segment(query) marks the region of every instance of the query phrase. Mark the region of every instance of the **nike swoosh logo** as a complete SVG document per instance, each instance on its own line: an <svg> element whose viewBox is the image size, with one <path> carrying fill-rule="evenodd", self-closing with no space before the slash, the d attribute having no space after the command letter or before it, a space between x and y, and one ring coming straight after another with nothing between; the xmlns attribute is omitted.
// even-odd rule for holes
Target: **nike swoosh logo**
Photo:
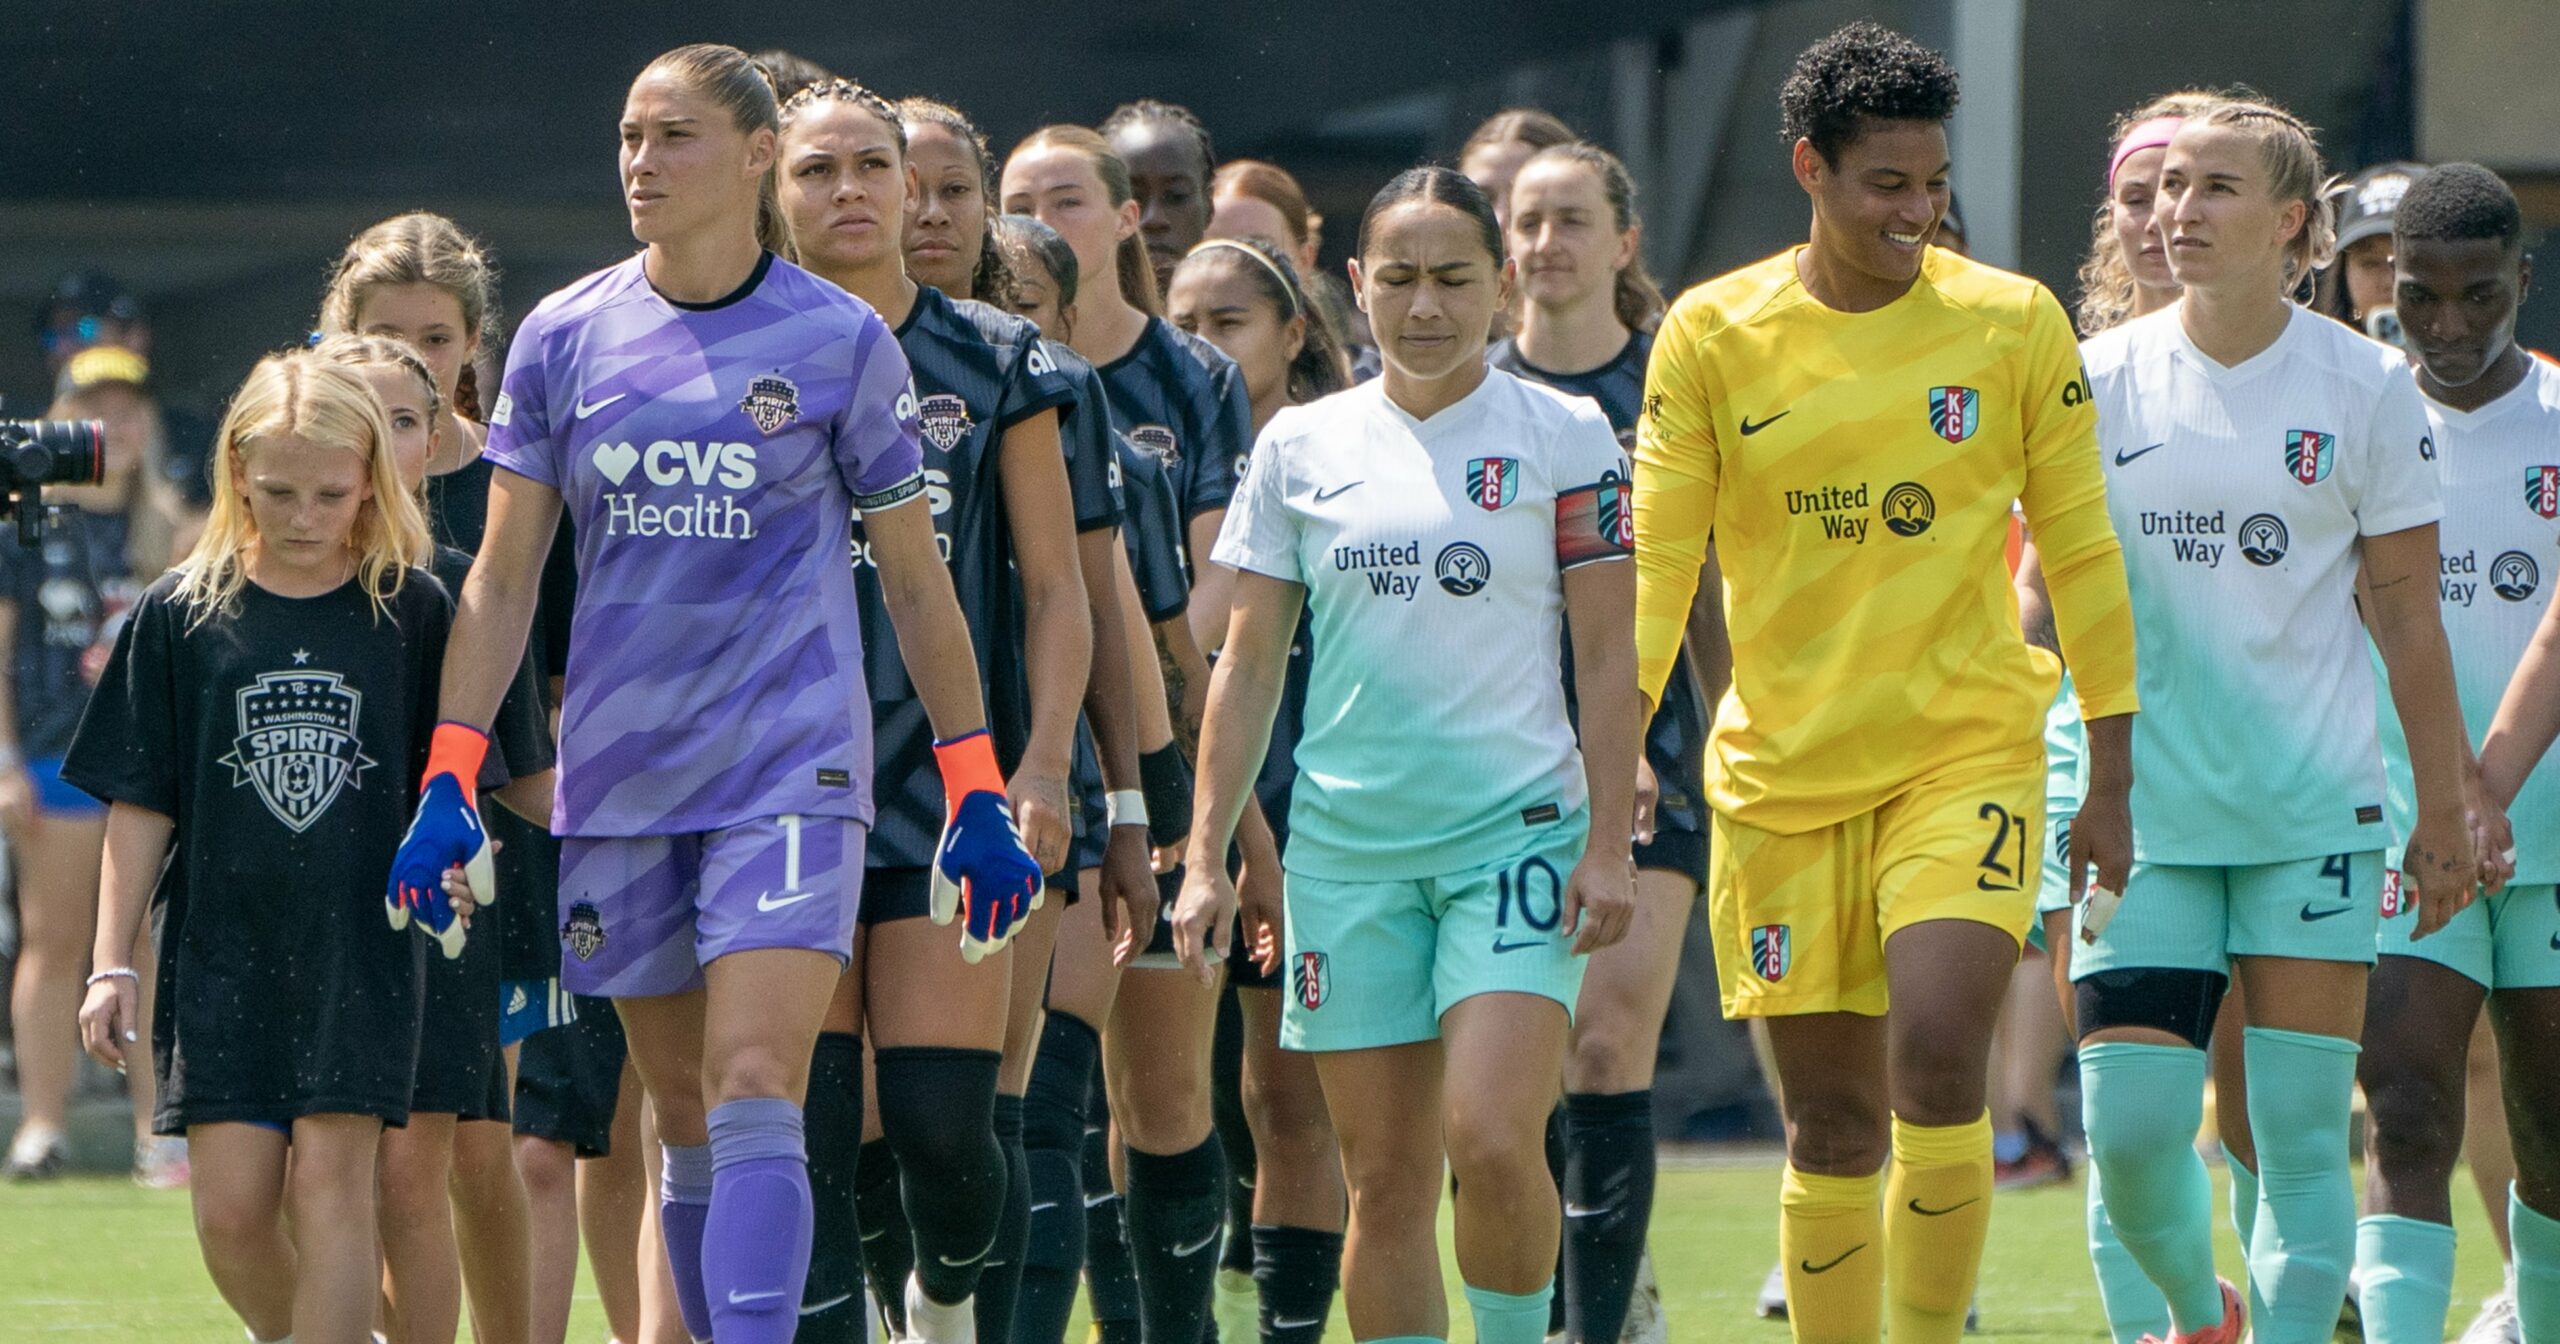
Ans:
<svg viewBox="0 0 2560 1344"><path fill-rule="evenodd" d="M1747 437L1755 434L1791 414L1791 410L1782 412L1755 423L1746 416L1740 420L1740 435Z"/></svg>
<svg viewBox="0 0 2560 1344"><path fill-rule="evenodd" d="M1837 1257L1817 1267L1808 1260L1800 1260L1799 1267L1800 1271L1809 1275L1818 1275L1829 1271L1860 1251L1866 1248L1867 1243L1860 1243Z"/></svg>
<svg viewBox="0 0 2560 1344"><path fill-rule="evenodd" d="M576 407L576 418L585 418L623 399L630 394L626 393L618 393L591 403L580 400Z"/></svg>
<svg viewBox="0 0 2560 1344"><path fill-rule="evenodd" d="M1527 948L1546 946L1546 940L1532 940L1516 942L1506 942L1498 939L1492 946L1492 951L1497 954L1506 953Z"/></svg>
<svg viewBox="0 0 2560 1344"><path fill-rule="evenodd" d="M2353 905L2317 911L2307 904L2300 912L2299 917L2302 922L2316 922L2348 913L2355 909Z"/></svg>
<svg viewBox="0 0 2560 1344"><path fill-rule="evenodd" d="M852 1294L846 1293L816 1304L805 1306L798 1313L801 1317L806 1317L827 1311L852 1300Z"/></svg>
<svg viewBox="0 0 2560 1344"><path fill-rule="evenodd" d="M1118 1197L1116 1191L1096 1196L1088 1196L1084 1198L1084 1207L1089 1210L1100 1206Z"/></svg>
<svg viewBox="0 0 2560 1344"><path fill-rule="evenodd" d="M945 1266L955 1268L967 1268L973 1265L983 1264L983 1256L954 1259L945 1254L936 1256Z"/></svg>
<svg viewBox="0 0 2560 1344"><path fill-rule="evenodd" d="M1977 875L1977 889L1986 892L2015 892L2020 889L2015 883L1997 884L1991 882L1988 877Z"/></svg>
<svg viewBox="0 0 2560 1344"><path fill-rule="evenodd" d="M1032 1204L1028 1212L1035 1213L1059 1207L1057 1201L1048 1201Z"/></svg>
<svg viewBox="0 0 2560 1344"><path fill-rule="evenodd" d="M1366 479L1345 484L1328 490L1319 490L1314 496L1314 502L1320 503L1325 502L1364 483Z"/></svg>
<svg viewBox="0 0 2560 1344"><path fill-rule="evenodd" d="M1300 1319L1275 1319L1272 1324L1273 1330L1291 1330L1315 1328L1323 1324L1323 1317Z"/></svg>
<svg viewBox="0 0 2560 1344"><path fill-rule="evenodd" d="M1582 1207L1568 1203L1565 1210L1567 1218L1583 1218L1597 1216L1611 1211L1609 1207L1594 1208Z"/></svg>
<svg viewBox="0 0 2560 1344"><path fill-rule="evenodd" d="M1203 1250L1219 1239L1219 1233L1214 1231L1201 1240L1188 1246L1177 1246L1172 1249L1172 1254L1178 1258L1186 1258Z"/></svg>
<svg viewBox="0 0 2560 1344"><path fill-rule="evenodd" d="M777 899L767 894L760 894L757 901L757 909L761 912L772 912L810 899L816 895L815 891L787 894Z"/></svg>
<svg viewBox="0 0 2560 1344"><path fill-rule="evenodd" d="M783 1296L783 1290L773 1290L750 1293L742 1293L732 1288L727 1295L727 1299L731 1306Z"/></svg>
<svg viewBox="0 0 2560 1344"><path fill-rule="evenodd" d="M2551 936L2550 943L2551 949L2556 952L2560 952L2560 933L2556 933Z"/></svg>
<svg viewBox="0 0 2560 1344"><path fill-rule="evenodd" d="M1926 1208L1915 1198L1908 1201L1907 1206L1911 1212L1924 1217L1937 1217L1952 1213L1980 1201L1980 1197L1973 1197L1945 1208L1933 1209Z"/></svg>
<svg viewBox="0 0 2560 1344"><path fill-rule="evenodd" d="M2122 466L2164 446L2166 443L2156 443L2129 452L2120 448L2114 455L2115 465Z"/></svg>

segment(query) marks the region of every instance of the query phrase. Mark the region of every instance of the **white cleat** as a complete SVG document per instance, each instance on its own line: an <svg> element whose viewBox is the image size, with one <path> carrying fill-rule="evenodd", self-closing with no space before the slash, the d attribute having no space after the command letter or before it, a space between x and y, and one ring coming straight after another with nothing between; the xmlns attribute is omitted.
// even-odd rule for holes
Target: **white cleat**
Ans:
<svg viewBox="0 0 2560 1344"><path fill-rule="evenodd" d="M912 1272L904 1290L909 1344L976 1344L974 1298L954 1304L935 1303L925 1294Z"/></svg>
<svg viewBox="0 0 2560 1344"><path fill-rule="evenodd" d="M1754 1313L1764 1319L1783 1321L1788 1319L1788 1308L1784 1267L1782 1263L1771 1269L1760 1290Z"/></svg>
<svg viewBox="0 0 2560 1344"><path fill-rule="evenodd" d="M2485 1301L2474 1318L2459 1338L2459 1344L2521 1344L2522 1338L2514 1290L2510 1287Z"/></svg>
<svg viewBox="0 0 2560 1344"><path fill-rule="evenodd" d="M1640 1259L1620 1337L1620 1344L1668 1344L1669 1336L1659 1287L1647 1246Z"/></svg>

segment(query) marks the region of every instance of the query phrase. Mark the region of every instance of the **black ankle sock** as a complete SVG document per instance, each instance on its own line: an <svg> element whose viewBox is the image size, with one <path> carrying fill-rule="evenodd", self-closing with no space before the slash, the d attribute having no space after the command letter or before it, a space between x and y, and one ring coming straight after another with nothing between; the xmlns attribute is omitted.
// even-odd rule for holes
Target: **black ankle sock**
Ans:
<svg viewBox="0 0 2560 1344"><path fill-rule="evenodd" d="M1337 1291L1344 1238L1342 1233L1287 1226L1255 1225L1250 1229L1254 1275L1260 1300L1260 1344L1320 1344Z"/></svg>
<svg viewBox="0 0 2560 1344"><path fill-rule="evenodd" d="M799 1344L863 1344L862 1255L856 1193L862 1118L862 1047L858 1034L821 1033L815 1044L803 1113L813 1206L812 1248L796 1338Z"/></svg>
<svg viewBox="0 0 2560 1344"><path fill-rule="evenodd" d="M1024 1140L1024 1099L999 1093L994 1100L994 1131L1005 1160L1006 1188L994 1245L983 1264L974 1302L977 1338L995 1344L1009 1340L1028 1241L1030 1196Z"/></svg>
<svg viewBox="0 0 2560 1344"><path fill-rule="evenodd" d="M863 1271L873 1297L894 1338L905 1333L904 1286L914 1267L913 1235L900 1201L901 1174L894 1151L884 1138L861 1144L856 1181L857 1212L862 1238Z"/></svg>
<svg viewBox="0 0 2560 1344"><path fill-rule="evenodd" d="M1651 1090L1612 1094L1570 1094L1566 1099L1568 1157L1563 1184L1566 1206L1563 1274L1557 1299L1567 1305L1568 1335L1577 1340L1614 1341L1619 1338L1644 1247L1652 1209L1656 1170Z"/></svg>
<svg viewBox="0 0 2560 1344"><path fill-rule="evenodd" d="M1225 1168L1221 1147L1214 1129L1198 1146L1178 1154L1158 1155L1131 1149L1125 1153L1127 1181L1125 1218L1129 1248L1141 1293L1141 1314L1148 1340L1193 1341L1199 1338L1209 1306L1218 1260L1216 1243L1223 1232Z"/></svg>

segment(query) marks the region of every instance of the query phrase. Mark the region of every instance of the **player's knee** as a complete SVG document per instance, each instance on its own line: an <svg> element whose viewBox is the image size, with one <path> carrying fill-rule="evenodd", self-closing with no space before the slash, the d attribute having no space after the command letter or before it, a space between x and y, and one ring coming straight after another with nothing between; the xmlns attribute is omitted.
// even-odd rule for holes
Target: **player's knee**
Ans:
<svg viewBox="0 0 2560 1344"><path fill-rule="evenodd" d="M1654 1034L1639 1029L1639 1025L1616 1014L1590 1014L1578 1022L1570 1040L1565 1065L1565 1081L1568 1092L1610 1094L1641 1090L1651 1085L1658 1043Z"/></svg>
<svg viewBox="0 0 2560 1344"><path fill-rule="evenodd" d="M1147 1067L1131 1071L1123 1076L1124 1087L1114 1092L1113 1116L1127 1145L1146 1151L1162 1153L1181 1152L1198 1145L1212 1128L1212 1120L1205 1065L1200 1068Z"/></svg>
<svg viewBox="0 0 2560 1344"><path fill-rule="evenodd" d="M193 1200L194 1222L199 1238L209 1253L233 1257L269 1248L281 1228L281 1209L275 1201L234 1192L212 1193L199 1187Z"/></svg>
<svg viewBox="0 0 2560 1344"><path fill-rule="evenodd" d="M2516 1079L2511 1085L2527 1088L2528 1096L2522 1106L2510 1102L2505 1108L2509 1123L2511 1149L2521 1175L2531 1173L2539 1185L2560 1194L2560 1081L2544 1074Z"/></svg>
<svg viewBox="0 0 2560 1344"><path fill-rule="evenodd" d="M1297 1151L1321 1145L1329 1148L1333 1141L1330 1115L1320 1090L1310 1078L1277 1082L1249 1068L1241 1081L1240 1098L1248 1126L1258 1149Z"/></svg>
<svg viewBox="0 0 2560 1344"><path fill-rule="evenodd" d="M2432 1178L2439 1181L2451 1173L2461 1149L2461 1097L2447 1095L2415 1070L2388 1070L2366 1084L2370 1159L2397 1182Z"/></svg>
<svg viewBox="0 0 2560 1344"><path fill-rule="evenodd" d="M576 1180L576 1158L569 1145L534 1136L522 1136L515 1141L515 1164L530 1199L540 1200L574 1196Z"/></svg>
<svg viewBox="0 0 2560 1344"><path fill-rule="evenodd" d="M1442 1172L1435 1154L1399 1148L1381 1151L1345 1154L1345 1175L1362 1222L1371 1226L1397 1223L1430 1222L1436 1218ZM1461 1186L1468 1179L1461 1171Z"/></svg>
<svg viewBox="0 0 2560 1344"><path fill-rule="evenodd" d="M706 1068L709 1091L717 1103L754 1098L798 1097L805 1091L808 1060L805 1055L798 1059L786 1058L786 1052L759 1044L738 1048Z"/></svg>
<svg viewBox="0 0 2560 1344"><path fill-rule="evenodd" d="M1861 1175L1880 1169L1890 1153L1890 1112L1881 1100L1858 1094L1798 1096L1804 1089L1791 1089L1786 1119L1789 1162L1800 1170L1825 1174Z"/></svg>
<svg viewBox="0 0 2560 1344"><path fill-rule="evenodd" d="M1475 1181L1509 1183L1527 1178L1532 1172L1539 1181L1550 1180L1545 1161L1545 1113L1509 1115L1494 1107L1457 1105L1448 1109L1443 1122L1449 1164L1461 1187Z"/></svg>

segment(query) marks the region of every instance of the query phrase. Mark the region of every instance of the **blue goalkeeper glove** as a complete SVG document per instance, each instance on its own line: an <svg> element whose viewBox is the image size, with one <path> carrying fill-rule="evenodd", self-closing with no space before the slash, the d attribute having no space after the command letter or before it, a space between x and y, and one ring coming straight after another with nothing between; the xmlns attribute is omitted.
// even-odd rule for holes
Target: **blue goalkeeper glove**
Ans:
<svg viewBox="0 0 2560 1344"><path fill-rule="evenodd" d="M933 746L945 782L947 818L931 870L930 915L937 924L962 923L961 951L964 961L974 964L1005 946L1023 918L1040 904L1042 876L1015 828L990 737L983 729Z"/></svg>
<svg viewBox="0 0 2560 1344"><path fill-rule="evenodd" d="M462 867L476 904L485 905L495 900L496 888L490 844L477 812L475 782L488 745L486 735L463 724L448 722L437 725L431 744L418 810L394 858L385 897L387 919L393 929L404 930L417 918L448 960L460 957L467 933L442 885L445 872Z"/></svg>

